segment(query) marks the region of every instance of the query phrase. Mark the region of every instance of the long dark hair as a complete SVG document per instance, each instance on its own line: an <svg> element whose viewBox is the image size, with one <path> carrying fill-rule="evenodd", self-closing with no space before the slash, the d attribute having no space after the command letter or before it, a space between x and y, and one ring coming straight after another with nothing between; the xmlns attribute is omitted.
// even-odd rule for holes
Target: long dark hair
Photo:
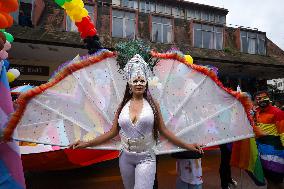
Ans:
<svg viewBox="0 0 284 189"><path fill-rule="evenodd" d="M144 90L143 96L148 102L150 105L153 111L154 115L154 123L153 132L154 138L157 142L158 136L158 126L159 122L158 109L157 105L155 103L153 98L150 93L148 89L148 83L147 81L145 92ZM127 81L126 89L125 90L123 99L117 111L118 115L119 116L123 108L128 101L132 98L132 94L130 92L130 87Z"/></svg>

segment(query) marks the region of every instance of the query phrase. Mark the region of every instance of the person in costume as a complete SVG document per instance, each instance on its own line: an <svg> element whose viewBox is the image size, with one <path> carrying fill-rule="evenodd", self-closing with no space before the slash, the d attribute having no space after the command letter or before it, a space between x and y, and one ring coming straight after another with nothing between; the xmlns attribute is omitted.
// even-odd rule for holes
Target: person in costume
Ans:
<svg viewBox="0 0 284 189"><path fill-rule="evenodd" d="M284 112L278 108L271 105L268 93L265 91L259 91L255 96L255 101L256 105L254 109L255 114L254 115L257 126L261 129L262 133L258 136L257 140L258 148L263 169L265 177L267 180L267 188L270 189L272 188L277 189L283 188L284 162Z"/></svg>
<svg viewBox="0 0 284 189"><path fill-rule="evenodd" d="M174 144L182 148L200 153L203 153L200 145L196 144L187 144L180 140L171 132L165 127L159 105L151 96L148 90L148 86L147 79L149 71L147 64L140 55L135 55L127 64L125 67L125 71L127 72L128 82L126 86L124 97L116 113L112 128L110 131L90 141L78 141L70 145L72 149L80 148L84 148L99 145L109 140L119 134L121 139L122 147L121 153L119 159L119 165L124 185L126 189L141 189L143 188L148 189L153 187L156 169L156 158L153 150L159 133L163 134L166 138Z"/></svg>

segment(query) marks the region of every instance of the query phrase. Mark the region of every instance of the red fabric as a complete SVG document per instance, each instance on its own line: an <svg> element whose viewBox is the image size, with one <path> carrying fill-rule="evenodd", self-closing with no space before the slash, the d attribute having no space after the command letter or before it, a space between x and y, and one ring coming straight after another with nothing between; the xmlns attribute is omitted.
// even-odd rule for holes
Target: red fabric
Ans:
<svg viewBox="0 0 284 189"><path fill-rule="evenodd" d="M119 153L119 151L101 150L84 149L76 150L69 149L65 149L64 151L67 156L68 160L72 163L77 165L86 166L96 163L113 159L118 157Z"/></svg>
<svg viewBox="0 0 284 189"><path fill-rule="evenodd" d="M280 134L284 132L284 111L283 111L276 107L271 105L269 105L269 106L262 110L261 108L257 109L257 121L260 123L271 124L275 124L277 128L279 134Z"/></svg>
<svg viewBox="0 0 284 189"><path fill-rule="evenodd" d="M250 139L243 139L245 140L238 141L233 143L233 145L231 157L231 166L236 167L247 170L249 166L250 160L250 154L251 156L250 149Z"/></svg>
<svg viewBox="0 0 284 189"><path fill-rule="evenodd" d="M22 159L23 165L25 171L42 171L63 170L77 168L113 159L118 157L119 153L118 151L100 150L80 149L76 150L68 149L64 149L66 150L61 150L41 153L22 155Z"/></svg>

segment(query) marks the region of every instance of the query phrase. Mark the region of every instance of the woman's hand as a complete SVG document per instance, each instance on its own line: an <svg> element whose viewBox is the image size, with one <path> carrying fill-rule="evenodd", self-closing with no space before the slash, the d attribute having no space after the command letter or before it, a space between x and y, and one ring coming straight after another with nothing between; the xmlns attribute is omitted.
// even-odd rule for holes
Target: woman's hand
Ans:
<svg viewBox="0 0 284 189"><path fill-rule="evenodd" d="M69 145L68 147L71 149L79 149L88 147L88 142L86 142L78 140L77 142L76 140L76 142Z"/></svg>
<svg viewBox="0 0 284 189"><path fill-rule="evenodd" d="M200 154L204 154L203 150L202 149L203 145L200 145L195 143L193 144L186 144L186 149L190 151L194 151L200 153Z"/></svg>

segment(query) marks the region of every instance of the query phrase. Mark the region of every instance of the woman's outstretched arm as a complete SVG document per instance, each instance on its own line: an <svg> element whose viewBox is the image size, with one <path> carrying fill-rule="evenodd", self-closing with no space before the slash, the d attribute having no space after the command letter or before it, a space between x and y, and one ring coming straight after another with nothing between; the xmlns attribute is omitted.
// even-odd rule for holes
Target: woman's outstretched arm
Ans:
<svg viewBox="0 0 284 189"><path fill-rule="evenodd" d="M118 135L119 131L118 122L118 112L116 112L115 117L113 122L112 127L109 131L103 134L92 140L88 141L78 141L74 143L69 145L69 148L75 149L82 148L90 147L99 145L105 142L106 142L111 139Z"/></svg>
<svg viewBox="0 0 284 189"><path fill-rule="evenodd" d="M201 153L203 153L203 150L201 148L202 146L198 144L188 144L184 142L178 138L165 126L160 109L159 103L155 102L157 109L158 117L159 121L158 128L160 133L164 136L171 142L176 145L180 147L191 151L195 151Z"/></svg>

